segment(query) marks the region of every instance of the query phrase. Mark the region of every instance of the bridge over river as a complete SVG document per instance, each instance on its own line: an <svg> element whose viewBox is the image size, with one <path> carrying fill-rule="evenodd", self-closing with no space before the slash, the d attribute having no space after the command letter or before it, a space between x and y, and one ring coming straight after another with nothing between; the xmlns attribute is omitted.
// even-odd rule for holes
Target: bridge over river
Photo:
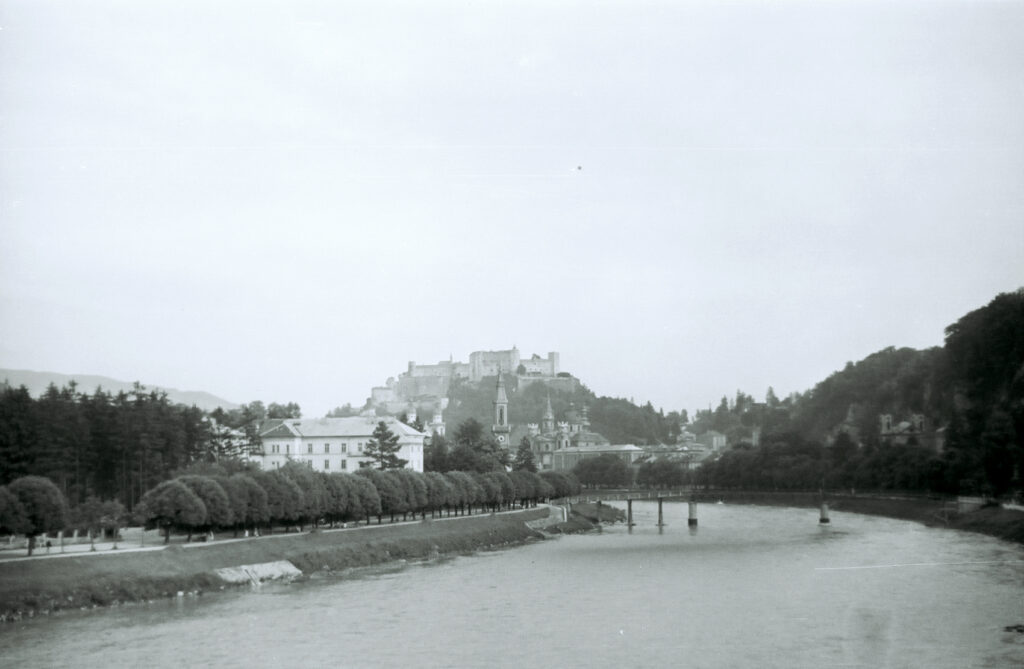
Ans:
<svg viewBox="0 0 1024 669"><path fill-rule="evenodd" d="M660 532L665 526L663 512L663 502L668 501L686 501L688 505L688 527L695 528L698 524L698 502L721 503L720 498L713 490L702 490L689 488L666 490L640 490L630 489L608 490L596 490L575 496L563 498L567 518L575 503L595 503L600 507L604 501L626 501L627 526L630 531L634 528L632 505L634 500L649 501L658 501L657 526ZM830 523L828 504L823 493L818 493L820 511L819 524Z"/></svg>

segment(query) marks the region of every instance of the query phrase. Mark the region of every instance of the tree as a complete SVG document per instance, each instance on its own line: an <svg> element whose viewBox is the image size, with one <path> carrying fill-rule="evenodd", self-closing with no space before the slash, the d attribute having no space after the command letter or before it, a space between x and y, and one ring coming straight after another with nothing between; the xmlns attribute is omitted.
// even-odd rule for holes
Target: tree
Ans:
<svg viewBox="0 0 1024 669"><path fill-rule="evenodd" d="M169 543L170 531L172 527L185 528L190 531L206 523L206 508L202 500L187 486L178 479L163 482L145 494L141 500L142 516L146 523L153 523L165 532L165 543Z"/></svg>
<svg viewBox="0 0 1024 669"><path fill-rule="evenodd" d="M0 483L8 482L20 476L32 473L34 469L39 438L34 401L24 385L16 389L6 386L0 392Z"/></svg>
<svg viewBox="0 0 1024 669"><path fill-rule="evenodd" d="M206 516L204 522L198 529L209 532L218 527L228 527L234 522L230 500L226 492L212 477L188 475L174 479L185 485L202 500L206 508Z"/></svg>
<svg viewBox="0 0 1024 669"><path fill-rule="evenodd" d="M35 545L35 535L63 529L67 525L68 511L63 494L49 479L37 476L26 476L15 480L8 487L9 491L15 495L23 508L26 521L26 532L29 536L28 555L31 555Z"/></svg>
<svg viewBox="0 0 1024 669"><path fill-rule="evenodd" d="M554 496L555 492L552 485L538 473L528 473L533 480L536 500L547 500Z"/></svg>
<svg viewBox="0 0 1024 669"><path fill-rule="evenodd" d="M524 508L528 505L529 501L537 499L537 486L533 477L533 472L522 470L514 470L508 474L515 488L515 496Z"/></svg>
<svg viewBox="0 0 1024 669"><path fill-rule="evenodd" d="M534 460L534 456L530 442L528 438L524 436L521 441L513 461L513 469L517 471L523 471L536 472L537 468Z"/></svg>
<svg viewBox="0 0 1024 669"><path fill-rule="evenodd" d="M421 512L425 515L428 504L428 490L426 482L422 474L408 469L399 469L391 473L399 478L403 483L406 490L409 509L412 513Z"/></svg>
<svg viewBox="0 0 1024 669"><path fill-rule="evenodd" d="M612 454L604 454L593 458L585 458L577 463L573 470L573 472L582 484L595 486L604 485L617 487L629 485L632 481L632 472L627 464L620 458Z"/></svg>
<svg viewBox="0 0 1024 669"><path fill-rule="evenodd" d="M453 492L452 486L442 473L434 471L424 473L424 478L427 488L427 506L431 510L432 515L451 503Z"/></svg>
<svg viewBox="0 0 1024 669"><path fill-rule="evenodd" d="M237 473L230 477L236 487L243 491L245 498L245 510L242 519L236 518L236 522L243 524L243 526L251 528L255 532L259 525L270 520L270 515L267 492L260 486L252 476L242 473Z"/></svg>
<svg viewBox="0 0 1024 669"><path fill-rule="evenodd" d="M450 471L445 474L446 479L452 484L456 499L454 503L457 509L462 509L471 510L472 505L479 502L482 503L485 499L485 494L483 489L469 473L462 471Z"/></svg>
<svg viewBox="0 0 1024 669"><path fill-rule="evenodd" d="M393 523L396 514L408 510L407 504L408 500L407 493L402 481L396 477L390 476L388 472L367 468L358 470L356 477L362 477L370 482L376 490L379 497L380 504L378 514L378 524L382 523L382 514L389 514Z"/></svg>
<svg viewBox="0 0 1024 669"><path fill-rule="evenodd" d="M686 479L686 471L680 462L666 459L656 459L642 464L637 473L637 484L642 486L657 487L673 487L683 485Z"/></svg>
<svg viewBox="0 0 1024 669"><path fill-rule="evenodd" d="M348 476L341 474L328 474L320 471L317 475L320 479L325 493L324 498L324 514L332 526L346 516L349 512L351 495L347 484Z"/></svg>
<svg viewBox="0 0 1024 669"><path fill-rule="evenodd" d="M456 428L454 440L457 445L462 445L472 447L479 445L485 440L484 435L484 429L482 424L474 418L469 418L464 421Z"/></svg>
<svg viewBox="0 0 1024 669"><path fill-rule="evenodd" d="M253 477L260 486L266 492L268 509L270 518L268 525L272 530L272 522L278 522L287 523L296 521L300 518L304 508L303 492L293 480L276 469L275 471L255 473Z"/></svg>
<svg viewBox="0 0 1024 669"><path fill-rule="evenodd" d="M7 486L0 486L0 532L15 534L25 533L28 529L28 520L24 509L16 495L9 490Z"/></svg>
<svg viewBox="0 0 1024 669"><path fill-rule="evenodd" d="M240 483L228 476L219 475L211 477L224 491L228 499L233 522L235 536L237 536L238 528L244 526L248 504L248 494L244 488Z"/></svg>
<svg viewBox="0 0 1024 669"><path fill-rule="evenodd" d="M294 481L302 491L303 501L300 514L298 519L301 531L303 525L307 522L316 526L326 506L326 491L323 486L321 478L313 471L309 465L294 461L285 463L278 471Z"/></svg>
<svg viewBox="0 0 1024 669"><path fill-rule="evenodd" d="M358 476L350 474L339 474L346 478L351 493L350 502L352 506L350 511L351 517L356 519L365 518L368 525L372 516L379 517L382 511L380 496L372 482L364 476Z"/></svg>
<svg viewBox="0 0 1024 669"><path fill-rule="evenodd" d="M986 476L994 496L999 497L1009 490L1013 479L1015 466L1014 447L1015 432L1013 423L1010 417L1005 411L995 410L990 413L981 436L982 460Z"/></svg>
<svg viewBox="0 0 1024 669"><path fill-rule="evenodd" d="M425 448L424 455L424 470L428 472L443 472L448 471L453 468L449 466L448 459L449 454L447 440L437 432L434 432Z"/></svg>
<svg viewBox="0 0 1024 669"><path fill-rule="evenodd" d="M514 502L516 494L516 490L513 480L503 471L494 471L483 474L483 477L494 483L498 488L498 494L495 502L497 509L506 504L510 505Z"/></svg>
<svg viewBox="0 0 1024 669"><path fill-rule="evenodd" d="M575 495L580 492L580 482L574 474L568 472L558 471L544 471L539 474L552 488L552 494L548 496L559 497L565 497Z"/></svg>
<svg viewBox="0 0 1024 669"><path fill-rule="evenodd" d="M71 523L78 529L84 529L88 535L91 546L91 550L95 550L94 538L100 529L100 519L102 515L102 502L96 496L89 496L82 502L70 510Z"/></svg>
<svg viewBox="0 0 1024 669"><path fill-rule="evenodd" d="M400 449L399 437L392 432L384 421L380 421L372 433L372 438L368 441L363 454L373 459L379 470L402 468L409 462L396 456Z"/></svg>
<svg viewBox="0 0 1024 669"><path fill-rule="evenodd" d="M353 408L350 403L347 403L342 406L333 409L327 413L327 417L349 417L358 416L360 412L358 409Z"/></svg>
<svg viewBox="0 0 1024 669"><path fill-rule="evenodd" d="M482 494L478 501L482 506L489 506L494 511L499 503L500 505L502 492L500 484L487 474L476 472L471 472L470 475L482 491Z"/></svg>
<svg viewBox="0 0 1024 669"><path fill-rule="evenodd" d="M101 504L101 513L99 521L101 530L105 532L110 532L114 543L113 548L117 548L118 537L120 528L125 524L128 515L124 506L118 500L107 500Z"/></svg>
<svg viewBox="0 0 1024 669"><path fill-rule="evenodd" d="M301 410L299 404L292 402L283 405L275 403L271 403L267 409L267 417L271 419L294 419L301 418Z"/></svg>

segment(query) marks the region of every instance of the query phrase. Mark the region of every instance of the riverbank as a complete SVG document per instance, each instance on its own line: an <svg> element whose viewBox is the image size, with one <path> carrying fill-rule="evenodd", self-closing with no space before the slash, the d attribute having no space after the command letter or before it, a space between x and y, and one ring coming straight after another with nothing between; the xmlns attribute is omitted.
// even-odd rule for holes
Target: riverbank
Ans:
<svg viewBox="0 0 1024 669"><path fill-rule="evenodd" d="M979 533L1009 541L1024 544L1024 512L993 507L985 507L975 510L960 512L947 500L922 497L878 496L864 496L829 493L824 497L831 510L881 516L918 522L926 525ZM697 493L696 498L703 503L722 501L729 503L816 508L822 503L819 493L754 491L728 491L716 490Z"/></svg>
<svg viewBox="0 0 1024 669"><path fill-rule="evenodd" d="M511 513L301 533L184 546L174 545L162 550L68 556L60 559L15 560L0 563L0 622L47 614L62 610L94 608L225 589L232 585L215 572L221 569L286 561L305 574L374 565L396 560L415 560L513 545L544 537L525 523L548 516L549 508L538 508Z"/></svg>
<svg viewBox="0 0 1024 669"><path fill-rule="evenodd" d="M543 530L551 534L577 534L599 529L599 523L606 523L625 522L626 518L625 512L610 505L585 502L579 502L574 504L567 520L548 523Z"/></svg>

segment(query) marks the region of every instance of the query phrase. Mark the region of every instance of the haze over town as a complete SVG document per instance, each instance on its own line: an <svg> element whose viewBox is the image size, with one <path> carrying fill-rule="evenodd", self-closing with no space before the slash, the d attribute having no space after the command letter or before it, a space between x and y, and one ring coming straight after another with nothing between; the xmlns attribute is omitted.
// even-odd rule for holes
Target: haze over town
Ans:
<svg viewBox="0 0 1024 669"><path fill-rule="evenodd" d="M807 389L836 369L887 346L941 345L944 327L997 295L1024 285L1024 89L1021 3L840 2L830 3L518 3L511 8L467 3L261 3L241 12L228 3L107 4L5 2L0 28L0 367L101 375L217 394L232 401L298 402L308 417L367 398L369 388L404 370L408 361L465 360L472 350L518 348L524 355L560 351L562 366L597 392L671 409L699 409L740 388L760 399L769 385L780 395Z"/></svg>

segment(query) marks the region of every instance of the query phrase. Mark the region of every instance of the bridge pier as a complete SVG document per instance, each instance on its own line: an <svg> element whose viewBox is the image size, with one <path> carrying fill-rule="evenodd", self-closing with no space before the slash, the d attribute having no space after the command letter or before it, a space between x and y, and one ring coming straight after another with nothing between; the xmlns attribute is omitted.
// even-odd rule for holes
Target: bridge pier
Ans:
<svg viewBox="0 0 1024 669"><path fill-rule="evenodd" d="M596 524L598 532L601 533L602 531L601 515L602 509L602 502L599 498L596 502Z"/></svg>
<svg viewBox="0 0 1024 669"><path fill-rule="evenodd" d="M627 527L629 532L632 532L632 528L634 527L633 518L632 503L632 499L628 497L627 502Z"/></svg>
<svg viewBox="0 0 1024 669"><path fill-rule="evenodd" d="M820 508L819 524L829 524L830 522L828 504L822 501Z"/></svg>
<svg viewBox="0 0 1024 669"><path fill-rule="evenodd" d="M660 530L664 527L663 518L663 499L660 495L658 498L658 519L657 526Z"/></svg>
<svg viewBox="0 0 1024 669"><path fill-rule="evenodd" d="M697 502L692 500L688 502L688 527L695 527L698 525L697 508Z"/></svg>

